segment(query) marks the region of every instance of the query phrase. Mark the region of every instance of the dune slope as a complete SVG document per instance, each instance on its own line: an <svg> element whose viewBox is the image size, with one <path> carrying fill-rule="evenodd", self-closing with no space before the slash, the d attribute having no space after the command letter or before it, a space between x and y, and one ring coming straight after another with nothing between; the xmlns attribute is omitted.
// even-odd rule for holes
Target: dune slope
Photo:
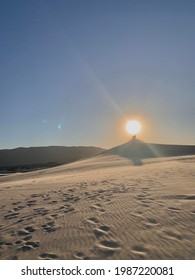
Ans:
<svg viewBox="0 0 195 280"><path fill-rule="evenodd" d="M195 164L195 156L189 156L155 159L142 159L142 165L137 166L132 165L132 161L127 158L116 155L105 154L93 158L49 169L22 174L16 174L0 177L0 259L195 259L195 191L194 186Z"/></svg>

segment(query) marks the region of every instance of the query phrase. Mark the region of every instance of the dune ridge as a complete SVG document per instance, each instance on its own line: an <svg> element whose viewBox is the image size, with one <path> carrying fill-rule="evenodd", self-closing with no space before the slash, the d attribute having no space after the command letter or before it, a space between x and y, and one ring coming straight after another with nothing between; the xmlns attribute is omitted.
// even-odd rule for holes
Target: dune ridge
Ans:
<svg viewBox="0 0 195 280"><path fill-rule="evenodd" d="M102 152L104 154L115 154L126 157L131 159L135 158L140 159L148 158L167 157L176 156L191 155L195 155L195 146L193 145L182 145L164 144L160 144L148 143L135 138L134 138L129 141L128 142L118 146Z"/></svg>

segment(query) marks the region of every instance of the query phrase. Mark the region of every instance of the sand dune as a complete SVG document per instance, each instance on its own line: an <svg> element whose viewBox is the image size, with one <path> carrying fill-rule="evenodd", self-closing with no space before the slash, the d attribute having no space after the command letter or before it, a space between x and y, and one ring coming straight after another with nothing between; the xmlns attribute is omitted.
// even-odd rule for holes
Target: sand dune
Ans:
<svg viewBox="0 0 195 280"><path fill-rule="evenodd" d="M142 165L138 166L133 165L131 160L117 155L105 154L89 159L45 170L21 174L16 174L0 177L0 259L195 259L195 191L194 187L195 165L195 156L187 156L147 159L142 159Z"/></svg>

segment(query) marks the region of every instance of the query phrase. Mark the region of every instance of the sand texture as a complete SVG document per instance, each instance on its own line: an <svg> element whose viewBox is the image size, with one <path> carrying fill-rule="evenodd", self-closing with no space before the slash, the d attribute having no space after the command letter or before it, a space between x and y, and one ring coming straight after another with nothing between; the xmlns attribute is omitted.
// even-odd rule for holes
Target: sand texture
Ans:
<svg viewBox="0 0 195 280"><path fill-rule="evenodd" d="M13 174L0 177L0 259L195 259L195 156L189 156L155 159L146 159L142 161L142 165L134 166L129 159L115 155L103 155L78 162L49 169L26 173Z"/></svg>

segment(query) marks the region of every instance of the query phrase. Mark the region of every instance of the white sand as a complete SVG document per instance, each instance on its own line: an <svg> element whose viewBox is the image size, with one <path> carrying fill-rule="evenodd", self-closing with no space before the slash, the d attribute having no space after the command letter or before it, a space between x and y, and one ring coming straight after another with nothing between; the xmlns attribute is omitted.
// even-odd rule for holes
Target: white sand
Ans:
<svg viewBox="0 0 195 280"><path fill-rule="evenodd" d="M46 170L20 174L14 174L0 177L0 259L195 259L195 156L191 156L170 158L145 160L143 166L133 166L129 160L118 156L99 156L90 159Z"/></svg>

